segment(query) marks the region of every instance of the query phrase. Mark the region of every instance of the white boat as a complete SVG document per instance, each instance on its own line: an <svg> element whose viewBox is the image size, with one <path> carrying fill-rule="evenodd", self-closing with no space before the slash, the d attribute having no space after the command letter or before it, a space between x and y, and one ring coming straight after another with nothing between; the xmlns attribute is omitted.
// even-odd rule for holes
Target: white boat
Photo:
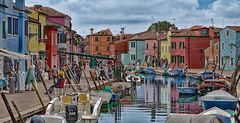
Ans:
<svg viewBox="0 0 240 123"><path fill-rule="evenodd" d="M131 75L131 74L127 76L126 79L127 82L132 82L132 81L137 83L141 83L141 78L139 76Z"/></svg>
<svg viewBox="0 0 240 123"><path fill-rule="evenodd" d="M32 120L37 120L41 119L45 121L44 123L72 123L70 122L79 123L97 123L98 121L102 103L102 98L94 96L90 96L84 93L79 93L81 94L77 94L61 96L55 98L51 101L49 103L47 106L46 110L45 115L41 115L37 118L34 119L34 117L30 118L26 123L31 123Z"/></svg>

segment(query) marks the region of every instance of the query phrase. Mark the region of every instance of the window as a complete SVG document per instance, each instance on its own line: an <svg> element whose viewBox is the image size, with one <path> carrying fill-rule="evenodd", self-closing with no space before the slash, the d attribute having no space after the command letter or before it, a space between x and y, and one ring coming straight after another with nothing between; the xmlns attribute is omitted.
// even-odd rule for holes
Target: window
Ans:
<svg viewBox="0 0 240 123"><path fill-rule="evenodd" d="M111 37L107 37L107 41L111 41Z"/></svg>
<svg viewBox="0 0 240 123"><path fill-rule="evenodd" d="M219 61L218 56L215 56L215 62L218 63Z"/></svg>
<svg viewBox="0 0 240 123"><path fill-rule="evenodd" d="M7 30L8 28L8 34L12 34L12 17L8 17L7 22L8 20L8 25Z"/></svg>
<svg viewBox="0 0 240 123"><path fill-rule="evenodd" d="M233 64L233 60L235 59L231 58L231 66L233 66L234 62Z"/></svg>
<svg viewBox="0 0 240 123"><path fill-rule="evenodd" d="M156 49L157 48L155 42L153 48L154 49Z"/></svg>
<svg viewBox="0 0 240 123"><path fill-rule="evenodd" d="M14 35L18 35L18 18L13 18L13 33Z"/></svg>
<svg viewBox="0 0 240 123"><path fill-rule="evenodd" d="M135 48L135 42L131 42L131 48Z"/></svg>
<svg viewBox="0 0 240 123"><path fill-rule="evenodd" d="M148 49L148 43L146 43L146 49Z"/></svg>
<svg viewBox="0 0 240 123"><path fill-rule="evenodd" d="M136 59L134 54L131 54L131 60L135 60Z"/></svg>
<svg viewBox="0 0 240 123"><path fill-rule="evenodd" d="M180 42L179 49L184 49L184 42Z"/></svg>
<svg viewBox="0 0 240 123"><path fill-rule="evenodd" d="M36 41L38 41L38 28L36 28Z"/></svg>
<svg viewBox="0 0 240 123"><path fill-rule="evenodd" d="M96 38L95 36L95 41L99 41L97 36Z"/></svg>
<svg viewBox="0 0 240 123"><path fill-rule="evenodd" d="M215 44L215 49L218 49L218 44Z"/></svg>
<svg viewBox="0 0 240 123"><path fill-rule="evenodd" d="M107 46L107 50L108 52L110 48L108 47L110 46Z"/></svg>
<svg viewBox="0 0 240 123"><path fill-rule="evenodd" d="M233 48L233 45L231 43L230 47L232 51Z"/></svg>
<svg viewBox="0 0 240 123"><path fill-rule="evenodd" d="M220 58L222 59L221 62L222 60L222 65L224 65L224 58Z"/></svg>
<svg viewBox="0 0 240 123"><path fill-rule="evenodd" d="M25 36L29 35L28 34L28 21L26 19L24 25L25 23L25 28L24 26L25 30Z"/></svg>
<svg viewBox="0 0 240 123"><path fill-rule="evenodd" d="M229 31L227 29L226 35L229 36Z"/></svg>
<svg viewBox="0 0 240 123"><path fill-rule="evenodd" d="M99 51L99 47L97 45L95 48L96 51Z"/></svg>
<svg viewBox="0 0 240 123"><path fill-rule="evenodd" d="M184 63L184 56L180 56L180 63Z"/></svg>
<svg viewBox="0 0 240 123"><path fill-rule="evenodd" d="M205 34L208 34L208 30L203 30L202 29L201 34L207 35Z"/></svg>
<svg viewBox="0 0 240 123"><path fill-rule="evenodd" d="M176 49L176 42L171 42L171 49Z"/></svg>
<svg viewBox="0 0 240 123"><path fill-rule="evenodd" d="M51 44L54 45L54 34L55 33L51 32Z"/></svg>
<svg viewBox="0 0 240 123"><path fill-rule="evenodd" d="M2 21L2 38L6 38L6 21Z"/></svg>
<svg viewBox="0 0 240 123"><path fill-rule="evenodd" d="M224 43L222 43L222 49L224 49Z"/></svg>
<svg viewBox="0 0 240 123"><path fill-rule="evenodd" d="M171 58L171 62L174 63L176 63L176 56L172 56Z"/></svg>

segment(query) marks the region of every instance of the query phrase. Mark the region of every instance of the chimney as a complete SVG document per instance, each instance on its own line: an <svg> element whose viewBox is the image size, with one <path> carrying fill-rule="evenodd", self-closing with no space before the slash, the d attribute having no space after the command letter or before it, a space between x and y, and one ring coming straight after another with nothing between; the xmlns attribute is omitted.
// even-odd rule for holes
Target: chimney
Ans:
<svg viewBox="0 0 240 123"><path fill-rule="evenodd" d="M16 0L16 7L20 8L21 9L25 9L25 0Z"/></svg>
<svg viewBox="0 0 240 123"><path fill-rule="evenodd" d="M94 29L92 28L90 28L90 34L93 34Z"/></svg>
<svg viewBox="0 0 240 123"><path fill-rule="evenodd" d="M124 34L124 28L121 28L120 34Z"/></svg>
<svg viewBox="0 0 240 123"><path fill-rule="evenodd" d="M42 9L42 5L34 5L34 8L38 10L41 10Z"/></svg>

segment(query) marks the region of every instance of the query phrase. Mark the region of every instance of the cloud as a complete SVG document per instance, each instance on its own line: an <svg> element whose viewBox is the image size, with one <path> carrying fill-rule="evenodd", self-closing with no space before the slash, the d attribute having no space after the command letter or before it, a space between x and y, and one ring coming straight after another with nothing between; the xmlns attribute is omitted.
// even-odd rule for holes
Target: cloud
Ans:
<svg viewBox="0 0 240 123"><path fill-rule="evenodd" d="M140 32L146 30L151 23L157 21L161 20L165 20L169 21L182 28L188 27L196 24L201 25L211 25L211 18L213 18L215 25L221 27L227 25L239 24L240 14L238 11L240 7L240 0L41 0L41 3L39 0L26 0L29 5L33 5L35 1L39 1L38 4L41 4L45 6L49 6L68 14L72 17L73 25L73 29L77 30L77 32L83 35L89 34L89 29L93 28L97 31L101 29L110 28L114 32L118 33L121 27L126 27L126 32L131 33L135 33Z"/></svg>

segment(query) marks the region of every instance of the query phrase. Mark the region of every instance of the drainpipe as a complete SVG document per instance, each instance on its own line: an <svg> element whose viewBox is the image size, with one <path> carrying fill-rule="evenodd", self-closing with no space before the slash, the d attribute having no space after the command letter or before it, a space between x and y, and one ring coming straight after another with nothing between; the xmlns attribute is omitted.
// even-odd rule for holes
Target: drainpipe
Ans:
<svg viewBox="0 0 240 123"><path fill-rule="evenodd" d="M189 70L191 66L190 65L190 37L188 37L188 62Z"/></svg>

